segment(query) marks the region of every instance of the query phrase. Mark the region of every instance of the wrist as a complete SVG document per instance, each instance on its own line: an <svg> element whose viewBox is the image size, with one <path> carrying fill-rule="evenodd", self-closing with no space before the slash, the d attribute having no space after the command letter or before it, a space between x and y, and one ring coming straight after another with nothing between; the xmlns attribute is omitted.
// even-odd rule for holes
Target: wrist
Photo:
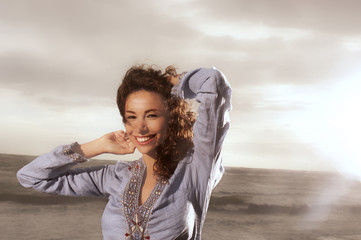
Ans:
<svg viewBox="0 0 361 240"><path fill-rule="evenodd" d="M104 148L104 146L102 138L99 138L87 143L85 143L80 145L80 154L87 158L91 158L106 152Z"/></svg>

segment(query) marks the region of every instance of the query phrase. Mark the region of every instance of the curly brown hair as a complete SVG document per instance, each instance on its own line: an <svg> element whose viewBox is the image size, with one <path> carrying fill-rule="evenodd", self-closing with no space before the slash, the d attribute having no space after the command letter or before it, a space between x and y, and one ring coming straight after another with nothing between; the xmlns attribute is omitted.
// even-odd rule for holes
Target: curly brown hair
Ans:
<svg viewBox="0 0 361 240"><path fill-rule="evenodd" d="M168 111L169 115L167 133L166 139L160 145L156 147L156 161L154 165L154 171L160 178L168 180L173 174L178 164L193 147L193 127L195 120L195 113L191 111L190 104L182 98L171 93L173 85L169 81L170 76L177 76L177 72L173 66L167 67L164 73L155 66L149 66L141 65L130 68L126 73L121 84L118 89L117 96L117 104L124 123L125 125L127 121L125 117L125 104L128 96L132 93L141 90L145 90L157 93L161 95L163 103Z"/></svg>

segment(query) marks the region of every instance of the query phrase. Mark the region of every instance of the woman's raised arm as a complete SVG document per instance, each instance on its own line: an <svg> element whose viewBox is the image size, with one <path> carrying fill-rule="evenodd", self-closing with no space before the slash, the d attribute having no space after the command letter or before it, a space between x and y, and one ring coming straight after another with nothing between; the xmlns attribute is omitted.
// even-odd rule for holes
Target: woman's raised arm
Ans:
<svg viewBox="0 0 361 240"><path fill-rule="evenodd" d="M88 159L101 153L125 154L133 153L135 149L134 145L129 142L123 131L118 131L107 134L100 138L88 143L79 145L77 142L70 145L59 146L52 151L38 157L18 171L17 177L21 185L25 187L31 187L38 191L62 195L77 196L99 196L107 194L106 184L108 180L114 176L115 172L115 166L102 166L93 168L81 169L70 169L76 164L88 161Z"/></svg>
<svg viewBox="0 0 361 240"><path fill-rule="evenodd" d="M90 142L80 145L79 148L75 149L74 150L86 158L91 158L104 153L116 154L120 155L129 154L133 153L135 150L135 146L128 138L124 131L120 130L106 134L100 138Z"/></svg>
<svg viewBox="0 0 361 240"><path fill-rule="evenodd" d="M225 76L221 72L214 68L201 68L188 72L180 81L179 86L183 93L185 98L195 98L199 104L198 115L193 128L194 136L194 148L193 161L197 168L205 174L209 174L209 178L213 181L213 187L218 182L223 172L221 153L222 145L230 125L229 118L229 113L231 109L231 87Z"/></svg>

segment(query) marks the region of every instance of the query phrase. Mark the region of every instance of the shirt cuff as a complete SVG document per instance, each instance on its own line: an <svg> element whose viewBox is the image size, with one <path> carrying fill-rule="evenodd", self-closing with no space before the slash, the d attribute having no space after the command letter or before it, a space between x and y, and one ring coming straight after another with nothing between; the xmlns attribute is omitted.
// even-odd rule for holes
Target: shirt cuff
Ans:
<svg viewBox="0 0 361 240"><path fill-rule="evenodd" d="M74 142L74 143L66 145L63 146L63 154L69 158L71 160L76 163L81 163L89 161L88 159L81 155L82 154L77 153L77 150L80 149L80 145L76 142Z"/></svg>

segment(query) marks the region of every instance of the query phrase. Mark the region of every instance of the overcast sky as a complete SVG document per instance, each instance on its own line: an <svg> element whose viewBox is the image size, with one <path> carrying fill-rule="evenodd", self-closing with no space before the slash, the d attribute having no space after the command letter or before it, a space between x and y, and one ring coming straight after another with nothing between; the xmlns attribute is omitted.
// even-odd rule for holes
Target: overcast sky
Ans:
<svg viewBox="0 0 361 240"><path fill-rule="evenodd" d="M7 153L36 155L44 153L58 145L76 141L85 142L123 127L115 102L116 90L126 70L135 63L159 64L162 68L174 63L181 72L195 68L216 66L228 77L233 89L233 110L231 114L231 128L224 146L224 161L226 166L308 170L341 170L361 175L359 140L361 134L360 123L361 55L360 1L310 0L299 1L285 0L233 0L215 1L211 0L145 1L98 1L0 0L0 132L0 152Z"/></svg>

